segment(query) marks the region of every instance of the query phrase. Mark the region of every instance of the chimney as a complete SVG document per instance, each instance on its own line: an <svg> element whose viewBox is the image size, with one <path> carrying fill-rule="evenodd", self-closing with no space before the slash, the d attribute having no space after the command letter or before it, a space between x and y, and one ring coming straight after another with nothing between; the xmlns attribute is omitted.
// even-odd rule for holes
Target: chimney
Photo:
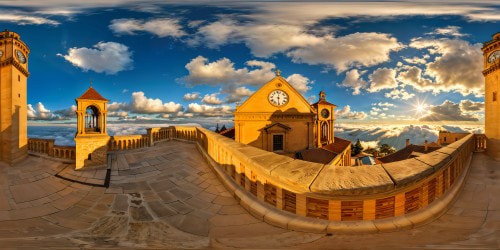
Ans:
<svg viewBox="0 0 500 250"><path fill-rule="evenodd" d="M410 139L406 139L406 146L407 148L410 144Z"/></svg>
<svg viewBox="0 0 500 250"><path fill-rule="evenodd" d="M428 150L428 142L426 139L424 142L424 151L427 152Z"/></svg>

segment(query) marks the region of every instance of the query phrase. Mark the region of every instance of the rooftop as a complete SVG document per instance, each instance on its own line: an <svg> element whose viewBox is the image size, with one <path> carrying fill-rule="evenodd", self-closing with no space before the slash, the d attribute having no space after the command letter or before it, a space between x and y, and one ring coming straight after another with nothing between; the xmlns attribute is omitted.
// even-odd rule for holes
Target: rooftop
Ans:
<svg viewBox="0 0 500 250"><path fill-rule="evenodd" d="M95 100L108 101L110 100L106 99L99 94L91 85L86 91L87 92L83 93L79 98L76 99L84 99Z"/></svg>
<svg viewBox="0 0 500 250"><path fill-rule="evenodd" d="M381 249L418 248L440 248L453 249L486 248L495 249L499 247L500 231L500 199L496 192L500 190L500 162L496 162L483 153L474 153L466 183L453 206L435 221L413 229L394 232L344 235L330 235L298 232L275 227L249 214L231 195L208 166L194 144L175 141L168 141L154 147L126 151L115 155L111 167L111 182L108 188L97 185L89 185L88 180L102 179L104 175L102 168L71 172L71 165L31 156L15 168L0 163L0 245L4 248L30 248L51 247L60 249L111 248L121 249L126 248L260 248L347 249L368 247ZM72 173L79 182L62 179L55 175L62 172L69 177Z"/></svg>

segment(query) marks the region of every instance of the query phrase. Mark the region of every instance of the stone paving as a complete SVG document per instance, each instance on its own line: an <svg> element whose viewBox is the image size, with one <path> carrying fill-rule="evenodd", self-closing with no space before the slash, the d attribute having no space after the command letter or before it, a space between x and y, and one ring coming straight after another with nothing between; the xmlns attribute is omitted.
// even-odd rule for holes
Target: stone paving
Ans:
<svg viewBox="0 0 500 250"><path fill-rule="evenodd" d="M0 248L54 248L58 249L105 248L299 248L305 249L344 248L426 248L430 249L443 248L471 248L500 249L500 162L495 162L483 154L475 154L465 187L455 203L445 214L433 222L411 230L361 235L330 235L295 232L271 226L253 217L228 193L196 149L194 144L170 140L154 147L117 153L112 157L111 170L111 180L109 188L82 184L86 178L93 184L104 181L106 167L93 169L86 172L72 173L70 165L32 156L18 166L0 165ZM58 176L72 176L76 182Z"/></svg>

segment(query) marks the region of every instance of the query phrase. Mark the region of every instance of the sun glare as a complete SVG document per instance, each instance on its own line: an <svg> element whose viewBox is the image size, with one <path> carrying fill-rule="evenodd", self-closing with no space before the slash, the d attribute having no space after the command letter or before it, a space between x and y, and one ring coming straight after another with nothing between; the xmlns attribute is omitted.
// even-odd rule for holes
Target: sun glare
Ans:
<svg viewBox="0 0 500 250"><path fill-rule="evenodd" d="M415 113L416 116L421 117L425 114L426 114L428 110L427 110L429 105L424 102L426 101L417 100L417 102L413 105Z"/></svg>

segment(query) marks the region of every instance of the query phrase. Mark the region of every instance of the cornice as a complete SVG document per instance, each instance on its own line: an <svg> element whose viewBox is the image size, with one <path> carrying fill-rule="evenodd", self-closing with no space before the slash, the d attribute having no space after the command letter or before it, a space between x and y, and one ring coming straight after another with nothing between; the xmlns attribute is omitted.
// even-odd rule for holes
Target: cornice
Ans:
<svg viewBox="0 0 500 250"><path fill-rule="evenodd" d="M0 61L0 66L7 66L12 65L27 77L29 77L30 74L26 68L24 67L18 62L12 58L10 58L5 60L1 62Z"/></svg>

